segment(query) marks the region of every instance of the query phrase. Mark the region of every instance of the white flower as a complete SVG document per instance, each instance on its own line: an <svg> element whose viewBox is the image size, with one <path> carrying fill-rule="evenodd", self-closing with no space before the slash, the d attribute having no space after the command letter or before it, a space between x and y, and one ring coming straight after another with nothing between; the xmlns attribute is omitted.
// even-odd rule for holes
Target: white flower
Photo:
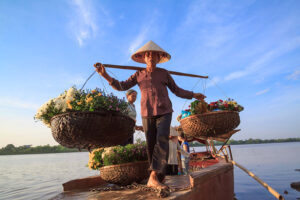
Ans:
<svg viewBox="0 0 300 200"><path fill-rule="evenodd" d="M48 101L41 106L38 110L35 117L38 119L40 119L43 114L45 114L48 108L51 103L51 101L54 99L52 99Z"/></svg>
<svg viewBox="0 0 300 200"><path fill-rule="evenodd" d="M65 92L59 95L58 98L60 98L65 99L67 94L67 91L65 91Z"/></svg>
<svg viewBox="0 0 300 200"><path fill-rule="evenodd" d="M42 121L46 126L50 128L50 126L51 128L50 123L43 119Z"/></svg>
<svg viewBox="0 0 300 200"><path fill-rule="evenodd" d="M71 87L67 92L66 96L66 100L68 100L72 101L74 98L75 94L77 91L75 88Z"/></svg>
<svg viewBox="0 0 300 200"><path fill-rule="evenodd" d="M103 153L102 154L102 159L104 159L104 156L108 155L114 152L114 150L113 152L114 147L109 147L105 148Z"/></svg>
<svg viewBox="0 0 300 200"><path fill-rule="evenodd" d="M54 106L56 109L61 110L64 112L65 111L67 107L66 100L60 97L59 97L55 99L54 99L53 103L54 101Z"/></svg>

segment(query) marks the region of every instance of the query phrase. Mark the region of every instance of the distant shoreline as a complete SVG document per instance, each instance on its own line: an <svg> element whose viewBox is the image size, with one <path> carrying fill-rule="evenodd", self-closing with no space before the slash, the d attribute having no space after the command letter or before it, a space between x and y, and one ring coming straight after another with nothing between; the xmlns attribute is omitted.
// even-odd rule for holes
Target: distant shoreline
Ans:
<svg viewBox="0 0 300 200"><path fill-rule="evenodd" d="M16 147L12 144L8 144L7 146L0 149L0 156L3 155L15 155L34 154L38 154L57 153L62 153L81 152L77 149L73 148L67 148L60 145L53 146L47 145L41 146L31 147L31 145L25 145L17 147ZM81 151L85 151L87 150L83 150Z"/></svg>
<svg viewBox="0 0 300 200"><path fill-rule="evenodd" d="M58 153L64 153L81 152L77 149L73 148L67 148L60 145L52 146L48 145L33 147L30 146L32 145L25 145L17 147L12 144L8 144L7 146L0 149L0 156L3 155L16 155L33 154L37 154ZM296 138L276 139L269 139L265 140L259 139L255 139L249 138L251 139L243 140L228 140L230 141L226 144L234 145L253 144L258 144L277 143L298 142L300 142L300 138ZM205 145L198 143L200 142L190 142L190 147L194 147L203 146ZM221 145L224 143L220 142L215 142L215 145ZM83 152L87 152L87 150L82 150Z"/></svg>
<svg viewBox="0 0 300 200"><path fill-rule="evenodd" d="M255 139L249 138L251 139L243 140L229 140L227 144L234 145L252 144L260 144L277 143L295 142L300 142L300 138L295 138L277 139L268 139L264 140L260 139ZM205 145L198 143L200 142L191 142L190 145L192 147L200 146L204 146ZM222 142L215 142L215 145L221 145L224 143Z"/></svg>

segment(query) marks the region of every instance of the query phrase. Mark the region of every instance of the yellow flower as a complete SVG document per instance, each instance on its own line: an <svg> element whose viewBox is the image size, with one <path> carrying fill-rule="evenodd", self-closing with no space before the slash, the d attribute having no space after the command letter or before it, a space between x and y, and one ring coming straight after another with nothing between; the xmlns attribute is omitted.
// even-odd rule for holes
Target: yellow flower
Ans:
<svg viewBox="0 0 300 200"><path fill-rule="evenodd" d="M69 104L71 103L71 100L67 100L66 103Z"/></svg>
<svg viewBox="0 0 300 200"><path fill-rule="evenodd" d="M90 92L95 93L97 92L97 90L93 90Z"/></svg>
<svg viewBox="0 0 300 200"><path fill-rule="evenodd" d="M72 106L69 102L67 105L69 109L72 109Z"/></svg>
<svg viewBox="0 0 300 200"><path fill-rule="evenodd" d="M87 103L91 102L93 99L93 97L88 97L86 100Z"/></svg>
<svg viewBox="0 0 300 200"><path fill-rule="evenodd" d="M102 96L102 93L99 92L97 96Z"/></svg>

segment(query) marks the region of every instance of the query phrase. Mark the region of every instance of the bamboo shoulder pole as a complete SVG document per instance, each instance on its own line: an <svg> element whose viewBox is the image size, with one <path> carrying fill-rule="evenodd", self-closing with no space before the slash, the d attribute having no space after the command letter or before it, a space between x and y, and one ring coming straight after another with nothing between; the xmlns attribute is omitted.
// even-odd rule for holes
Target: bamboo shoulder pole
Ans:
<svg viewBox="0 0 300 200"><path fill-rule="evenodd" d="M248 174L248 175L254 179L264 187L275 197L280 200L284 200L284 197L281 195L275 190L262 180L253 173L248 170L239 164L232 160L229 160L229 162L230 162L234 165L235 165L241 169ZM225 158L224 156L219 155L220 157Z"/></svg>
<svg viewBox="0 0 300 200"><path fill-rule="evenodd" d="M108 64L104 64L103 63L104 67L113 68L121 69L134 70L141 70L146 69L142 67L130 66L116 65ZM173 71L169 71L170 74L178 75L183 76L193 77L202 78L208 78L208 76L204 76L198 75L190 74L179 72Z"/></svg>

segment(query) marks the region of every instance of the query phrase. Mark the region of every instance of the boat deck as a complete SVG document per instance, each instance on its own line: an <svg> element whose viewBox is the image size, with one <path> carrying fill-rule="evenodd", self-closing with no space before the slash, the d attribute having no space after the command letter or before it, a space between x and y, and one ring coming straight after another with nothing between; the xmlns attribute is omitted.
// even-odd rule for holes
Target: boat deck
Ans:
<svg viewBox="0 0 300 200"><path fill-rule="evenodd" d="M197 171L192 172L187 176L166 176L166 180L165 184L169 186L172 192L170 194L166 199L174 200L189 199L205 200L216 199L231 200L234 198L233 165L230 163L226 163L225 160L220 160L216 164L207 166L207 167L201 169L197 168ZM98 176L81 179L73 180L63 184L65 192L54 198L55 199L62 199L66 200L70 199L74 200L85 199L101 200L106 199L114 200L129 199L148 200L160 199L156 192L145 191L138 189L128 189L113 191L102 191L92 190L92 188L102 187L108 184Z"/></svg>

